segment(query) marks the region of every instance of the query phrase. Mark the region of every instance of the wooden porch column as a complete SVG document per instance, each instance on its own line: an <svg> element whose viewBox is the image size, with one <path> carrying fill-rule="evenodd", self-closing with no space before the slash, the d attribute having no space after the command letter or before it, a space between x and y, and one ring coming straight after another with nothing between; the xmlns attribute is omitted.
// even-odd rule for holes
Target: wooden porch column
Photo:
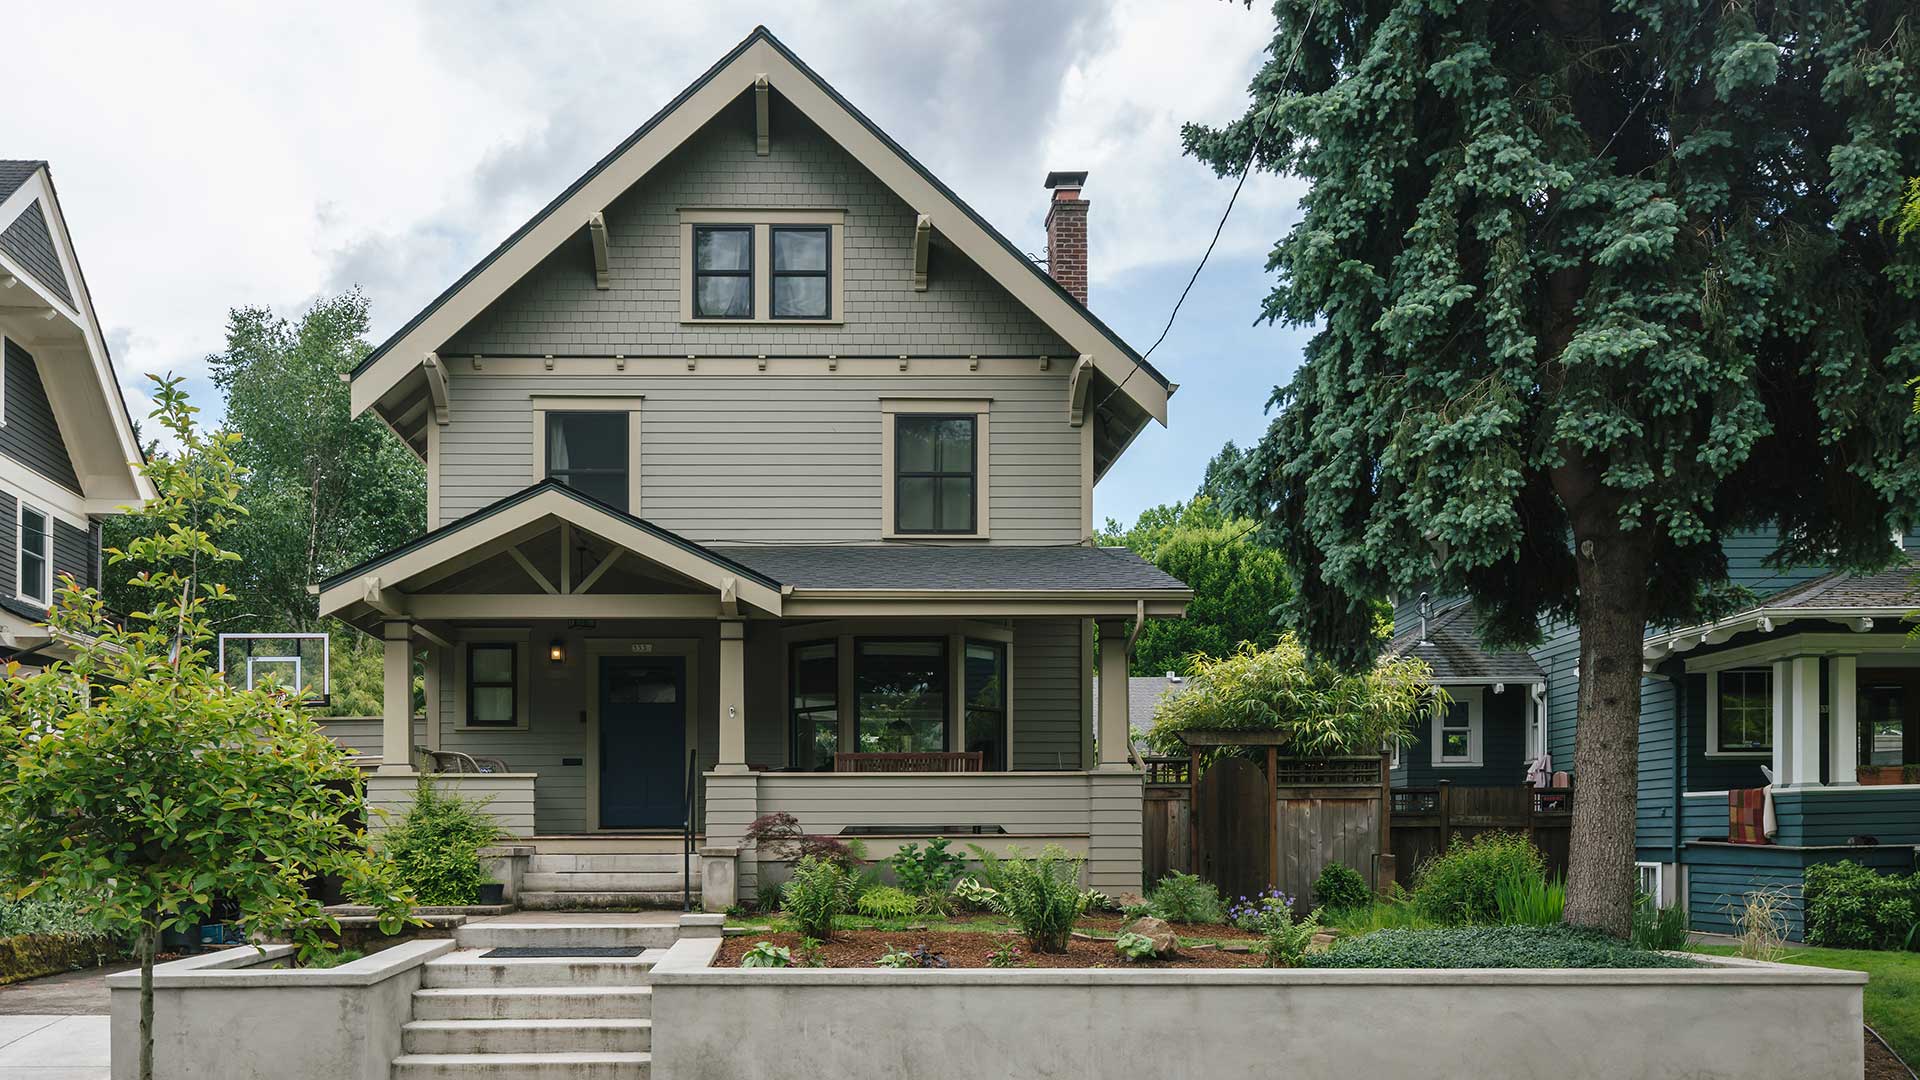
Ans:
<svg viewBox="0 0 1920 1080"><path fill-rule="evenodd" d="M1128 684L1127 624L1120 620L1101 620L1097 623L1100 646L1099 674L1100 680L1097 742L1098 770L1130 769L1129 703Z"/></svg>
<svg viewBox="0 0 1920 1080"><path fill-rule="evenodd" d="M1792 671L1791 661L1777 660L1772 663L1772 743L1771 768L1776 786L1785 787L1790 781L1789 768L1791 752L1790 717L1791 706L1789 688Z"/></svg>
<svg viewBox="0 0 1920 1080"><path fill-rule="evenodd" d="M1789 665L1791 669L1789 735L1792 745L1788 786L1795 789L1821 786L1820 765L1820 675L1821 659L1816 656L1794 658Z"/></svg>
<svg viewBox="0 0 1920 1080"><path fill-rule="evenodd" d="M720 625L719 658L719 737L715 773L744 773L749 771L746 760L746 713L744 697L744 623L739 620L721 620Z"/></svg>
<svg viewBox="0 0 1920 1080"><path fill-rule="evenodd" d="M1829 723L1829 786L1857 786L1857 658L1852 656L1836 656L1831 659Z"/></svg>
<svg viewBox="0 0 1920 1080"><path fill-rule="evenodd" d="M412 757L412 659L411 626L406 620L383 622L384 660L384 690L382 716L382 762L377 772L384 775L405 775L414 773Z"/></svg>

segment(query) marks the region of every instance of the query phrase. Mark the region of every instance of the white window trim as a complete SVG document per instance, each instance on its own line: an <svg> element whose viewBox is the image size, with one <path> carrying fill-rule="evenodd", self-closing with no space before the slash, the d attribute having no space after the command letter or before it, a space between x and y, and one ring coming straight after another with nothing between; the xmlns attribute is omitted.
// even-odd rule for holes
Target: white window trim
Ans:
<svg viewBox="0 0 1920 1080"><path fill-rule="evenodd" d="M20 601L42 608L50 608L53 596L54 516L42 507L21 500L16 502L15 552L16 596ZM25 589L26 579L24 567L24 514L31 511L41 517L44 539L41 579L42 597L29 596Z"/></svg>
<svg viewBox="0 0 1920 1080"><path fill-rule="evenodd" d="M1465 758L1444 756L1442 735L1446 714L1446 709L1435 709L1431 724L1432 763L1435 768L1456 768L1479 767L1484 763L1483 745L1484 725L1484 687L1476 686L1446 687L1448 694L1455 703L1465 704L1468 712L1469 752Z"/></svg>
<svg viewBox="0 0 1920 1080"><path fill-rule="evenodd" d="M844 323L844 238L845 210L801 210L758 208L684 208L679 211L681 237L679 246L680 322L688 324L711 325L839 325ZM693 238L695 225L728 225L752 227L753 313L751 318L699 318L693 314ZM771 229L772 225L801 225L824 226L829 228L829 318L771 318Z"/></svg>
<svg viewBox="0 0 1920 1080"><path fill-rule="evenodd" d="M625 394L614 396L576 396L535 394L531 396L533 448L531 478L535 484L547 479L547 412L623 411L628 414L628 515L640 517L642 483L641 478L641 411L644 396Z"/></svg>
<svg viewBox="0 0 1920 1080"><path fill-rule="evenodd" d="M461 632L455 647L451 651L454 657L454 730L464 732L502 732L527 731L530 726L530 699L532 656L531 632L526 629L509 628L505 629L474 629ZM515 723L511 725L473 725L469 723L468 694L469 646L476 644L516 643L516 666Z"/></svg>
<svg viewBox="0 0 1920 1080"><path fill-rule="evenodd" d="M1656 908L1664 909L1669 906L1665 888L1665 871L1664 864L1656 862L1635 861L1636 872L1652 871L1653 888L1648 894L1654 901Z"/></svg>
<svg viewBox="0 0 1920 1080"><path fill-rule="evenodd" d="M1707 758L1737 760L1771 760L1774 749L1744 751L1724 751L1719 749L1719 686L1720 670L1707 673L1706 739L1702 755ZM1773 670L1769 667L1727 669L1732 670L1764 672L1769 680L1769 685L1773 686Z"/></svg>
<svg viewBox="0 0 1920 1080"><path fill-rule="evenodd" d="M8 339L5 334L0 334L0 428L4 428L7 424L6 401L6 378L8 367L6 358Z"/></svg>
<svg viewBox="0 0 1920 1080"><path fill-rule="evenodd" d="M881 429L881 538L886 539L907 539L927 541L960 540L984 540L990 538L989 508L991 504L989 482L991 456L990 417L991 399L883 398L879 401L882 422ZM975 419L976 506L975 531L968 533L938 533L900 532L896 530L895 499L895 417L901 414L972 415Z"/></svg>

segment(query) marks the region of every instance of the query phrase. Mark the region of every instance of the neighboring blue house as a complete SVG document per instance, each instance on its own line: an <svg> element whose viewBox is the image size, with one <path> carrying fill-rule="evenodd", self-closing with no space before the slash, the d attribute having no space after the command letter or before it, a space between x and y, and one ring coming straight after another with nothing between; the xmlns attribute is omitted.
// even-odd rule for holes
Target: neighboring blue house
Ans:
<svg viewBox="0 0 1920 1080"><path fill-rule="evenodd" d="M1781 889L1793 938L1801 936L1800 893L1805 867L1849 858L1886 870L1912 870L1920 840L1920 645L1908 638L1908 613L1920 606L1920 531L1904 537L1908 561L1878 574L1829 573L1823 568L1770 569L1771 535L1744 535L1727 541L1731 579L1758 597L1751 607L1708 624L1650 631L1645 644L1639 753L1637 860L1644 889L1666 905L1682 903L1695 930L1730 932L1749 893ZM1420 787L1442 778L1472 786L1520 783L1542 747L1556 770L1573 771L1578 708L1578 629L1561 624L1527 654L1491 652L1478 644L1469 604L1453 601L1430 605L1422 635L1418 602L1397 605L1392 653L1425 658L1456 703L1400 755L1395 785ZM1773 773L1773 829L1767 845L1729 844L1729 790L1765 786L1764 767Z"/></svg>

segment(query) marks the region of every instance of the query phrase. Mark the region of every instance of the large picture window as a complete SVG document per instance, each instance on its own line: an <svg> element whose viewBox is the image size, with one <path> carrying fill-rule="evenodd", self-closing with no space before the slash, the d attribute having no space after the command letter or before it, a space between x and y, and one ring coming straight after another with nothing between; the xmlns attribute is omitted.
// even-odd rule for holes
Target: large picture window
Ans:
<svg viewBox="0 0 1920 1080"><path fill-rule="evenodd" d="M517 643L499 643L475 644L469 645L467 699L468 711L467 724L474 727L513 727L518 725L518 666Z"/></svg>
<svg viewBox="0 0 1920 1080"><path fill-rule="evenodd" d="M948 749L948 657L945 639L863 639L855 643L856 747L860 753L944 752Z"/></svg>
<svg viewBox="0 0 1920 1080"><path fill-rule="evenodd" d="M1772 752L1772 672L1770 668L1752 668L1716 672L1710 692L1710 717L1713 729L1710 751L1721 754L1764 754Z"/></svg>
<svg viewBox="0 0 1920 1080"><path fill-rule="evenodd" d="M1007 654L1005 645L993 642L969 640L965 643L965 708L963 750L984 754L983 767L987 772L1006 769L1007 697Z"/></svg>
<svg viewBox="0 0 1920 1080"><path fill-rule="evenodd" d="M741 225L701 225L693 228L693 313L696 318L752 319L754 315L753 258L753 227Z"/></svg>
<svg viewBox="0 0 1920 1080"><path fill-rule="evenodd" d="M901 533L943 533L970 534L977 531L977 420L976 416L900 415L895 417L895 531Z"/></svg>
<svg viewBox="0 0 1920 1080"><path fill-rule="evenodd" d="M830 641L795 645L790 652L791 718L795 741L794 767L806 771L831 771L839 748L838 651L836 643Z"/></svg>
<svg viewBox="0 0 1920 1080"><path fill-rule="evenodd" d="M629 511L629 419L627 413L612 411L546 412L546 475L622 511Z"/></svg>
<svg viewBox="0 0 1920 1080"><path fill-rule="evenodd" d="M17 571L18 593L21 598L43 605L50 603L51 587L51 542L49 518L45 513L21 503L18 510L17 535Z"/></svg>
<svg viewBox="0 0 1920 1080"><path fill-rule="evenodd" d="M774 226L771 230L771 306L773 318L826 319L830 317L830 229L824 226Z"/></svg>

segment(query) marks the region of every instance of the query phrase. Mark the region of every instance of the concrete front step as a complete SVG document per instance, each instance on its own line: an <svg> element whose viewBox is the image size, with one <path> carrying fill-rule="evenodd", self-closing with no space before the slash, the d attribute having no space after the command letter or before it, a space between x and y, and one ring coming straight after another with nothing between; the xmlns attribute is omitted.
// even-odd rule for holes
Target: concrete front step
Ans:
<svg viewBox="0 0 1920 1080"><path fill-rule="evenodd" d="M686 879L676 870L670 873L599 872L529 872L524 875L521 887L525 891L620 892L678 892Z"/></svg>
<svg viewBox="0 0 1920 1080"><path fill-rule="evenodd" d="M689 859L676 852L671 854L534 854L527 868L529 872L548 873L594 872L605 873L665 873L680 874L689 867L697 875L700 869L700 859L697 855Z"/></svg>
<svg viewBox="0 0 1920 1080"><path fill-rule="evenodd" d="M578 957L566 958L481 958L482 950L463 949L429 960L423 967L424 988L535 987L628 987L646 985L646 974L664 954L664 949L647 949L640 957L624 958Z"/></svg>
<svg viewBox="0 0 1920 1080"><path fill-rule="evenodd" d="M654 924L606 922L485 922L461 928L455 936L461 947L487 949L502 947L599 947L640 946L652 948L667 948L677 939L677 927L669 924Z"/></svg>
<svg viewBox="0 0 1920 1080"><path fill-rule="evenodd" d="M404 1055L393 1061L390 1080L646 1080L650 1072L650 1054L646 1052L616 1052L608 1053Z"/></svg>
<svg viewBox="0 0 1920 1080"><path fill-rule="evenodd" d="M532 1020L513 1019L419 1020L403 1025L403 1048L407 1054L504 1054L621 1053L651 1050L651 1021L642 1019L593 1019L571 1018Z"/></svg>
<svg viewBox="0 0 1920 1080"><path fill-rule="evenodd" d="M684 895L681 889L677 887L669 890L633 891L569 891L525 890L516 895L516 903L522 910L569 911L656 909L681 907ZM699 892L696 888L692 894L695 901L699 900Z"/></svg>
<svg viewBox="0 0 1920 1080"><path fill-rule="evenodd" d="M412 1015L418 1021L487 1019L518 1020L549 1019L648 1019L651 1014L651 987L623 988L599 987L465 988L435 988L418 990L413 994Z"/></svg>

